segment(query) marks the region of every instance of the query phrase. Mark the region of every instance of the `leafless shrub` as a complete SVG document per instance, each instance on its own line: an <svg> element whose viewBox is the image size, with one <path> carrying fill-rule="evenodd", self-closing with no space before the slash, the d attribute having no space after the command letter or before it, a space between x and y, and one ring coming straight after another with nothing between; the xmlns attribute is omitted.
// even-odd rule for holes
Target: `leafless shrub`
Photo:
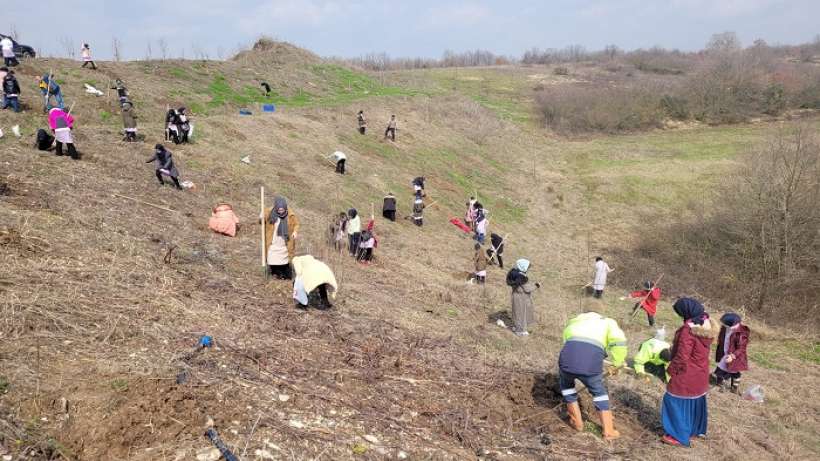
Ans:
<svg viewBox="0 0 820 461"><path fill-rule="evenodd" d="M58 38L58 43L59 43L64 55L65 56L72 59L76 57L75 48L76 43L73 38L66 36L62 36Z"/></svg>
<svg viewBox="0 0 820 461"><path fill-rule="evenodd" d="M693 208L699 210L692 221L645 232L636 254L649 257L676 279L682 292L696 292L765 314L774 320L787 320L789 313L797 313L796 307L817 309L820 286L817 276L820 271L820 207L820 146L816 132L807 126L779 132L744 156L737 169L723 179L723 185L711 196L693 204Z"/></svg>
<svg viewBox="0 0 820 461"><path fill-rule="evenodd" d="M122 46L121 41L116 37L112 37L112 55L115 62L120 62L122 58L121 51Z"/></svg>
<svg viewBox="0 0 820 461"><path fill-rule="evenodd" d="M619 87L601 88L582 86L551 87L537 94L536 101L545 126L559 133L574 134L599 131L610 133L624 132L660 126L663 118L663 112L659 103L658 90L650 88L623 88Z"/></svg>
<svg viewBox="0 0 820 461"><path fill-rule="evenodd" d="M158 41L158 45L160 52L161 59L164 61L167 60L168 56L168 46L167 42L164 38L160 38Z"/></svg>

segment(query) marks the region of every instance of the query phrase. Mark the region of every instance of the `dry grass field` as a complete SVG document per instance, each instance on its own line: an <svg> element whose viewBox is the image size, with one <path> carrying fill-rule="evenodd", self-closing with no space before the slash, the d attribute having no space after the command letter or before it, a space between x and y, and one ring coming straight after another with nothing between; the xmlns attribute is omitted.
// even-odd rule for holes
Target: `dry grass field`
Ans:
<svg viewBox="0 0 820 461"><path fill-rule="evenodd" d="M709 396L710 434L685 451L660 444L660 382L646 383L625 372L608 380L621 440L604 443L587 395L582 402L589 429L579 435L566 426L555 381L563 323L590 302L625 326L632 354L652 332L642 319L628 320L631 304L618 298L642 280L657 277L658 267L624 268L616 255L628 253L645 220L669 220L688 210L692 199L715 185L740 153L777 126L773 122L725 127L692 126L627 135L559 139L541 128L532 107L533 85L561 85L564 78L540 68L441 69L368 75L325 62L308 52L276 43L222 63L190 61L103 63L97 72L79 68L79 63L55 59L26 62L17 69L28 112L0 114L0 211L0 452L16 459L132 460L190 460L211 445L203 435L208 419L240 459L485 459L817 459L820 455L820 404L815 396L820 365L816 332L767 325L752 317L751 369L744 377L745 385L762 384L767 398L761 405L715 391ZM284 195L303 223L297 250L327 261L341 284L332 311L295 310L289 283L266 280L259 264L259 186L273 195ZM447 221L463 215L465 201L475 193L490 212L491 231L509 235L505 264L525 256L533 262L532 277L543 284L535 296L538 324L522 339L495 324L508 316L510 301L502 270L491 267L486 286L467 285L473 242ZM389 190L399 197L399 220L393 224L377 217L378 247L374 264L364 267L326 246L326 230L334 214L355 206L365 217ZM79 162L32 149L34 131L47 125L35 93L34 76L53 71L76 115ZM190 107L196 134L191 145L169 146L183 178L196 186L184 192L159 186L147 161L163 134L164 111L168 105ZM114 77L123 78L135 102L142 143L123 144L117 98L84 94L83 82L105 89ZM212 205L230 202L243 222L236 239L216 235L206 227ZM581 290L599 253L616 269L602 302L584 296ZM423 229L402 218L410 213L412 177L425 175L430 201ZM680 290L668 279L659 321L672 331L679 323L669 306ZM338 176L327 158L336 149L348 153L348 175ZM397 142L383 141L381 132L393 112L400 119ZM362 108L371 122L367 136L356 133L355 114ZM203 333L214 337L216 347L192 353ZM258 89L261 80L270 83L275 93L265 97ZM260 103L277 103L275 114L261 114ZM714 316L733 307L706 302ZM9 127L19 123L25 136L16 140ZM239 116L238 108L249 108L254 115Z"/></svg>

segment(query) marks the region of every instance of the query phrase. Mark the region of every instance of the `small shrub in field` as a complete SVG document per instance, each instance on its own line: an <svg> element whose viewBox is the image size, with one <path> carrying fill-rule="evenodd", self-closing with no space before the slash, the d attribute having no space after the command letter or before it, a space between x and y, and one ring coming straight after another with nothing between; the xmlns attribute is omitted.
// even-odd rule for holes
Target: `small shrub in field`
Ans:
<svg viewBox="0 0 820 461"><path fill-rule="evenodd" d="M560 66L555 68L553 72L555 75L564 76L568 76L569 74L569 69L566 67Z"/></svg>
<svg viewBox="0 0 820 461"><path fill-rule="evenodd" d="M667 116L675 120L685 120L689 118L690 114L686 99L682 97L671 95L664 95L661 99L660 103L661 107Z"/></svg>
<svg viewBox="0 0 820 461"><path fill-rule="evenodd" d="M778 115L786 109L787 104L787 100L784 86L779 83L772 83L763 91L763 112L770 115Z"/></svg>

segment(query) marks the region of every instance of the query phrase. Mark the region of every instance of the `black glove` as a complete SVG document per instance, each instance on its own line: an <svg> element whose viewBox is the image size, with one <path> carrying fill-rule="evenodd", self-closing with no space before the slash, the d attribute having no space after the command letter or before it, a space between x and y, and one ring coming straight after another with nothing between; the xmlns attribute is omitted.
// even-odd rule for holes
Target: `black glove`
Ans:
<svg viewBox="0 0 820 461"><path fill-rule="evenodd" d="M542 285L538 282L535 283L536 288L540 288L541 286Z"/></svg>

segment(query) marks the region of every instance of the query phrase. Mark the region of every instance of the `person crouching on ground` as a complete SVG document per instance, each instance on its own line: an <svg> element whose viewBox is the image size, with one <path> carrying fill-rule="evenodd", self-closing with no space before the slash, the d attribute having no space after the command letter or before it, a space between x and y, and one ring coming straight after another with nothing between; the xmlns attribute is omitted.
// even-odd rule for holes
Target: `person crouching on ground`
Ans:
<svg viewBox="0 0 820 461"><path fill-rule="evenodd" d="M727 313L720 318L721 327L718 339L715 359L718 363L711 377L716 385L725 391L725 381L730 379L730 392L740 395L740 386L741 372L748 370L747 349L750 332L749 328L741 322L741 316L735 313Z"/></svg>
<svg viewBox="0 0 820 461"><path fill-rule="evenodd" d="M649 380L651 375L658 377L665 384L668 380L667 367L671 359L671 345L665 341L666 333L665 329L656 330L655 336L645 341L640 345L639 352L634 356L633 367L637 376L642 376Z"/></svg>
<svg viewBox="0 0 820 461"><path fill-rule="evenodd" d="M383 198L383 217L395 223L396 217L396 199L392 192L390 192Z"/></svg>
<svg viewBox="0 0 820 461"><path fill-rule="evenodd" d="M273 208L267 208L262 218L265 226L265 237L266 259L270 275L281 280L288 280L292 279L290 263L294 256L296 243L300 227L299 219L293 212L289 211L286 199L282 197L275 197Z"/></svg>
<svg viewBox="0 0 820 461"><path fill-rule="evenodd" d="M173 182L176 189L183 190L179 182L179 172L175 166L171 152L166 150L162 144L156 144L154 154L146 163L155 162L155 174L161 186L165 185L162 175L170 177Z"/></svg>
<svg viewBox="0 0 820 461"><path fill-rule="evenodd" d="M512 318L514 325L514 333L519 336L525 336L529 335L528 328L530 324L534 323L534 309L532 297L532 293L541 286L540 283L531 284L527 275L530 266L530 261L526 259L519 259L516 263L515 267L508 272L506 280L507 285L511 287Z"/></svg>
<svg viewBox="0 0 820 461"><path fill-rule="evenodd" d="M335 172L344 175L345 173L346 154L340 151L333 152L333 158L335 162L336 166Z"/></svg>
<svg viewBox="0 0 820 461"><path fill-rule="evenodd" d="M74 124L74 118L69 114L58 108L52 108L49 112L48 120L50 128L53 130L56 141L56 156L63 156L63 145L67 146L69 156L75 160L79 160L79 155L74 144L72 131Z"/></svg>
<svg viewBox="0 0 820 461"><path fill-rule="evenodd" d="M232 206L226 203L220 203L212 209L212 215L209 221L209 228L215 232L226 235L231 237L235 237L239 226L239 219L234 212Z"/></svg>
<svg viewBox="0 0 820 461"><path fill-rule="evenodd" d="M335 298L338 287L337 282L333 273L329 267L323 262L316 259L310 255L297 256L292 259L293 270L295 274L293 290L293 297L297 303L297 307L301 309L307 309L310 303L312 297L318 297L317 309L324 310L331 308L332 306L328 298L328 292L330 292L330 297Z"/></svg>
<svg viewBox="0 0 820 461"><path fill-rule="evenodd" d="M708 413L706 397L709 389L709 363L710 347L715 335L715 330L701 303L691 298L680 298L673 306L674 311L683 319L683 325L676 331L671 353L671 361L666 370L670 377L662 402L661 419L665 433L661 441L674 446L690 446L690 438L696 436L705 437L707 431Z"/></svg>
<svg viewBox="0 0 820 461"><path fill-rule="evenodd" d="M474 246L475 253L473 258L475 273L474 271L473 279L476 283L480 284L484 284L486 280L486 271L488 264L487 257L484 252L480 243L476 243Z"/></svg>
<svg viewBox="0 0 820 461"><path fill-rule="evenodd" d="M614 319L607 318L595 312L586 312L570 320L562 333L564 344L559 356L559 383L567 408L570 424L576 431L583 431L584 426L574 380L581 381L593 396L593 403L600 415L603 437L608 440L617 439L621 435L615 430L608 392L603 381L603 361L609 355L615 368L622 366L627 355L627 338Z"/></svg>

